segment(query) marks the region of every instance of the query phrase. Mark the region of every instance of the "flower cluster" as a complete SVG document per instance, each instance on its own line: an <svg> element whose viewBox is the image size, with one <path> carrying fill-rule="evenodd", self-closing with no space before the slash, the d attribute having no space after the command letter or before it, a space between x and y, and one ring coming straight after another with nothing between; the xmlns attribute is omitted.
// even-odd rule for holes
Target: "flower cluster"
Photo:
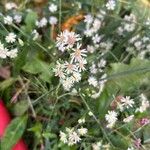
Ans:
<svg viewBox="0 0 150 150"><path fill-rule="evenodd" d="M48 6L48 8L49 12L53 15L49 16L48 20L46 17L42 17L41 19L36 21L36 25L38 28L42 28L47 26L48 22L50 25L56 25L58 21L58 20L54 13L57 12L58 9L56 4L52 3Z"/></svg>
<svg viewBox="0 0 150 150"><path fill-rule="evenodd" d="M56 77L57 75L60 79L60 83L61 82L65 90L70 90L70 89L74 84L75 83L80 81L81 79L81 72L85 70L86 70L85 66L87 63L86 59L85 59L87 55L87 50L85 49L81 49L82 45L79 43L81 39L79 35L73 32L68 32L70 31L64 30L57 38L57 45L55 46L59 47L57 48L63 52L65 51L69 53L69 56L68 61L57 61L57 64L54 70L55 74Z"/></svg>
<svg viewBox="0 0 150 150"><path fill-rule="evenodd" d="M5 45L0 42L0 58L4 59L8 57L13 58L15 58L16 57L18 52L17 48L13 48L9 50L9 49L4 46ZM15 42L16 40L16 34L12 33L9 33L5 38L6 43L10 44L9 43L11 44Z"/></svg>
<svg viewBox="0 0 150 150"><path fill-rule="evenodd" d="M131 96L122 97L124 96L120 96L116 98L115 101L114 101L117 107L116 106L116 111L112 110L113 111L108 111L108 114L105 115L105 118L108 123L107 127L110 128L112 128L115 124L118 119L117 117L119 113L124 113L127 109L127 112L130 108L134 109L133 106L135 104L134 100L129 97ZM123 119L123 122L126 123L130 122L134 117L137 112L144 113L142 112L146 111L149 106L149 102L144 94L141 94L139 97L141 102L141 107L140 105L138 109L137 107L134 112L134 114L132 114ZM142 120L143 122L146 121L145 122L148 120ZM113 109L115 109L114 107Z"/></svg>
<svg viewBox="0 0 150 150"><path fill-rule="evenodd" d="M117 30L118 34L123 36L127 33L132 32L135 30L136 26L136 24L137 20L135 15L131 13L130 15L125 15L122 22L121 23L121 24L118 28Z"/></svg>
<svg viewBox="0 0 150 150"><path fill-rule="evenodd" d="M73 128L66 128L66 132L64 132L60 131L60 140L64 143L69 145L70 146L74 145L78 143L82 140L81 137L86 135L88 130L86 129L88 128L84 128L82 127L77 129Z"/></svg>

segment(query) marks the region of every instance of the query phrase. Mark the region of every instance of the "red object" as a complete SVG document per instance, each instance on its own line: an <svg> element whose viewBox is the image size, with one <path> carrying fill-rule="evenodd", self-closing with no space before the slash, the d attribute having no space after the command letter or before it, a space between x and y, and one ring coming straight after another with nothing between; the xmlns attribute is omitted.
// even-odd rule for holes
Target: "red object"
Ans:
<svg viewBox="0 0 150 150"><path fill-rule="evenodd" d="M11 122L11 119L9 114L3 102L2 101L1 99L0 101L0 136L1 138L4 134L5 130L10 122ZM20 140L19 141L15 146L14 146L12 150L28 150L27 146L26 145L22 139Z"/></svg>

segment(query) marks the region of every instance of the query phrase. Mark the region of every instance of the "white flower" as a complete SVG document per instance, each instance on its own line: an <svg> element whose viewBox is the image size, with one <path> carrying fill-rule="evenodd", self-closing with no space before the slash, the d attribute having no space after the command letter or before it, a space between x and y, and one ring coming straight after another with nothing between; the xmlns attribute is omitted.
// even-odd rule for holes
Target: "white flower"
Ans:
<svg viewBox="0 0 150 150"><path fill-rule="evenodd" d="M131 121L132 119L133 121L134 115L131 115L123 119L123 122L127 123Z"/></svg>
<svg viewBox="0 0 150 150"><path fill-rule="evenodd" d="M52 16L49 18L49 22L52 26L53 25L57 24L58 19L56 17Z"/></svg>
<svg viewBox="0 0 150 150"><path fill-rule="evenodd" d="M4 49L4 45L0 42L0 58L4 59L8 57L7 56L8 51L5 47Z"/></svg>
<svg viewBox="0 0 150 150"><path fill-rule="evenodd" d="M16 15L15 14L14 19L16 23L20 23L22 20L22 16L20 15Z"/></svg>
<svg viewBox="0 0 150 150"><path fill-rule="evenodd" d="M96 35L92 37L93 43L95 44L100 42L101 38L101 35L100 37L97 33Z"/></svg>
<svg viewBox="0 0 150 150"><path fill-rule="evenodd" d="M96 66L93 62L90 68L90 73L92 74L96 74L98 70L97 71L97 67Z"/></svg>
<svg viewBox="0 0 150 150"><path fill-rule="evenodd" d="M7 56L11 58L13 58L17 57L18 49L16 48L14 49L13 49L7 52Z"/></svg>
<svg viewBox="0 0 150 150"><path fill-rule="evenodd" d="M149 102L144 94L142 94L140 95L141 101L141 106L135 110L137 111L135 112L139 112L138 111L142 113L142 112L146 111L146 109L150 106Z"/></svg>
<svg viewBox="0 0 150 150"><path fill-rule="evenodd" d="M73 76L72 80L73 78L73 82L79 82L81 79L81 74L78 72L73 72L72 78Z"/></svg>
<svg viewBox="0 0 150 150"><path fill-rule="evenodd" d="M69 91L70 89L73 85L74 81L72 77L68 77L66 78L61 80L61 82L63 86L66 91Z"/></svg>
<svg viewBox="0 0 150 150"><path fill-rule="evenodd" d="M130 99L130 96L125 96L127 97L122 97L121 100L122 106L126 108L133 107L134 103L133 99Z"/></svg>
<svg viewBox="0 0 150 150"><path fill-rule="evenodd" d="M36 25L40 28L41 28L47 25L47 21L48 22L46 18L44 16L40 21L36 21Z"/></svg>
<svg viewBox="0 0 150 150"><path fill-rule="evenodd" d="M87 51L91 53L93 53L95 50L94 46L88 45L87 47Z"/></svg>
<svg viewBox="0 0 150 150"><path fill-rule="evenodd" d="M98 82L95 77L91 76L92 77L89 77L88 81L89 85L93 85L95 88L98 84Z"/></svg>
<svg viewBox="0 0 150 150"><path fill-rule="evenodd" d="M32 32L33 38L34 41L38 39L39 37L39 32L38 34L37 30L33 30Z"/></svg>
<svg viewBox="0 0 150 150"><path fill-rule="evenodd" d="M79 141L80 143L81 138L79 136L75 131L71 132L70 132L68 136L68 145L72 146L73 145L78 143Z"/></svg>
<svg viewBox="0 0 150 150"><path fill-rule="evenodd" d="M101 68L105 67L106 63L106 62L107 61L102 58L98 64L98 67Z"/></svg>
<svg viewBox="0 0 150 150"><path fill-rule="evenodd" d="M5 4L6 11L7 10L16 9L17 7L17 5L13 2L9 2Z"/></svg>
<svg viewBox="0 0 150 150"><path fill-rule="evenodd" d="M13 18L11 16L8 16L4 17L4 24L6 24L11 25L13 21Z"/></svg>
<svg viewBox="0 0 150 150"><path fill-rule="evenodd" d="M79 129L78 130L79 135L83 136L83 135L87 134L88 129L87 128L83 128L83 127Z"/></svg>
<svg viewBox="0 0 150 150"><path fill-rule="evenodd" d="M99 19L95 19L93 23L93 27L94 31L95 32L99 30L101 26L101 21Z"/></svg>
<svg viewBox="0 0 150 150"><path fill-rule="evenodd" d="M114 111L108 111L108 114L105 115L105 118L108 123L107 127L110 128L112 128L117 120L117 113Z"/></svg>
<svg viewBox="0 0 150 150"><path fill-rule="evenodd" d="M109 0L106 4L107 9L110 10L114 10L116 5L116 4L115 0Z"/></svg>
<svg viewBox="0 0 150 150"><path fill-rule="evenodd" d="M56 66L53 71L55 72L55 76L57 76L61 78L65 78L65 74L64 71L65 65L64 64L60 64L58 60Z"/></svg>
<svg viewBox="0 0 150 150"><path fill-rule="evenodd" d="M94 115L90 110L88 113L89 116L93 116Z"/></svg>
<svg viewBox="0 0 150 150"><path fill-rule="evenodd" d="M67 137L67 136L64 132L60 131L60 139L63 143L67 143L68 142Z"/></svg>
<svg viewBox="0 0 150 150"><path fill-rule="evenodd" d="M87 64L87 60L83 58L84 59L82 59L77 63L77 67L79 70L79 72L84 71L86 70L85 65Z"/></svg>
<svg viewBox="0 0 150 150"><path fill-rule="evenodd" d="M92 144L92 146L93 150L101 150L102 143L100 142L99 142Z"/></svg>
<svg viewBox="0 0 150 150"><path fill-rule="evenodd" d="M85 49L79 49L81 48L81 44L77 43L77 47L72 49L72 50L75 52L71 53L71 61L74 62L72 61L78 62L82 61L83 57L86 57L87 50Z"/></svg>
<svg viewBox="0 0 150 150"><path fill-rule="evenodd" d="M78 120L78 123L81 124L85 123L85 118L82 118Z"/></svg>
<svg viewBox="0 0 150 150"><path fill-rule="evenodd" d="M71 63L70 63L66 61L64 65L65 67L65 71L67 74L74 73L72 72L77 71L77 66L75 64Z"/></svg>
<svg viewBox="0 0 150 150"><path fill-rule="evenodd" d="M87 24L91 24L93 20L93 17L89 14L85 16L84 22L89 23Z"/></svg>
<svg viewBox="0 0 150 150"><path fill-rule="evenodd" d="M80 36L74 32L70 32L67 30L64 31L60 33L62 34L58 35L59 36L55 39L57 39L56 43L56 47L59 47L57 48L63 52L66 48L67 49L72 48L77 41L81 40Z"/></svg>
<svg viewBox="0 0 150 150"><path fill-rule="evenodd" d="M16 34L12 33L9 33L6 37L5 39L7 43L14 43L16 40Z"/></svg>
<svg viewBox="0 0 150 150"><path fill-rule="evenodd" d="M52 3L49 7L49 11L53 13L57 11L57 5L53 4Z"/></svg>

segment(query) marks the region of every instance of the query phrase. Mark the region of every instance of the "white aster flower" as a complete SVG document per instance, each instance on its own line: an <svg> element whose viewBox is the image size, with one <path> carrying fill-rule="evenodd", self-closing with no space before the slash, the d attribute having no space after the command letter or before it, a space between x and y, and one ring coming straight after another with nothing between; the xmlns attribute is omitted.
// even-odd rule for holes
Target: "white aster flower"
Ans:
<svg viewBox="0 0 150 150"><path fill-rule="evenodd" d="M74 81L72 77L68 77L66 78L61 80L61 82L63 86L64 90L69 91L73 85Z"/></svg>
<svg viewBox="0 0 150 150"><path fill-rule="evenodd" d="M7 56L11 58L13 58L17 57L18 51L18 49L16 48L14 49L13 49L7 52Z"/></svg>
<svg viewBox="0 0 150 150"><path fill-rule="evenodd" d="M143 94L140 95L141 101L141 106L135 110L137 111L135 112L141 112L141 113L145 111L146 111L146 109L150 106L149 101L148 101L146 96Z"/></svg>
<svg viewBox="0 0 150 150"><path fill-rule="evenodd" d="M130 96L125 96L127 97L122 97L121 100L122 105L121 103L121 105L126 108L133 107L134 103L133 99L130 99Z"/></svg>
<svg viewBox="0 0 150 150"><path fill-rule="evenodd" d="M63 143L67 143L68 142L67 137L67 136L64 132L60 131L60 139Z"/></svg>
<svg viewBox="0 0 150 150"><path fill-rule="evenodd" d="M88 130L89 129L85 128L81 127L81 128L77 130L80 136L81 135L82 136L87 134Z"/></svg>
<svg viewBox="0 0 150 150"><path fill-rule="evenodd" d="M48 21L47 20L44 16L40 21L36 21L36 25L39 27L37 28L41 28L46 26Z"/></svg>
<svg viewBox="0 0 150 150"><path fill-rule="evenodd" d="M4 45L0 42L0 58L4 59L7 58L7 53L8 51L5 47L4 49Z"/></svg>
<svg viewBox="0 0 150 150"><path fill-rule="evenodd" d="M100 37L97 33L96 35L92 37L93 43L96 44L100 42L101 38L101 35Z"/></svg>
<svg viewBox="0 0 150 150"><path fill-rule="evenodd" d="M91 76L92 77L89 77L88 81L89 85L91 85L95 87L97 87L98 83L98 82L95 77Z"/></svg>
<svg viewBox="0 0 150 150"><path fill-rule="evenodd" d="M22 20L22 16L17 14L14 16L14 20L16 23L20 23Z"/></svg>
<svg viewBox="0 0 150 150"><path fill-rule="evenodd" d="M84 57L88 56L86 55L87 51L86 49L81 49L81 44L77 43L77 47L75 48L73 48L73 53L71 53L71 61L74 62L72 61L78 62L82 61L83 57Z"/></svg>
<svg viewBox="0 0 150 150"><path fill-rule="evenodd" d="M66 61L64 64L65 70L66 73L69 74L75 72L73 71L77 71L77 66L74 64L70 62L70 63Z"/></svg>
<svg viewBox="0 0 150 150"><path fill-rule="evenodd" d="M55 76L58 76L60 78L65 78L65 74L64 71L65 65L60 63L59 62L58 60L56 66L53 71L55 72Z"/></svg>
<svg viewBox="0 0 150 150"><path fill-rule="evenodd" d="M123 119L123 122L127 123L133 120L134 116L135 115L131 115Z"/></svg>
<svg viewBox="0 0 150 150"><path fill-rule="evenodd" d="M16 40L16 34L15 34L12 32L8 34L5 39L7 43L14 43Z"/></svg>
<svg viewBox="0 0 150 150"><path fill-rule="evenodd" d="M58 21L58 19L56 17L52 16L49 18L49 23L52 25L56 25Z"/></svg>
<svg viewBox="0 0 150 150"><path fill-rule="evenodd" d="M38 30L34 30L32 31L33 39L34 41L38 39L40 35L39 34L37 31Z"/></svg>
<svg viewBox="0 0 150 150"><path fill-rule="evenodd" d="M101 150L102 143L100 142L99 142L92 144L92 146L93 150Z"/></svg>
<svg viewBox="0 0 150 150"><path fill-rule="evenodd" d="M94 46L88 45L87 47L87 51L91 53L93 53L95 50Z"/></svg>
<svg viewBox="0 0 150 150"><path fill-rule="evenodd" d="M78 72L73 72L72 78L73 80L73 82L79 82L81 79L81 74Z"/></svg>
<svg viewBox="0 0 150 150"><path fill-rule="evenodd" d="M91 14L89 14L85 16L84 22L88 23L86 24L91 24L93 21L93 16L92 18Z"/></svg>
<svg viewBox="0 0 150 150"><path fill-rule="evenodd" d="M82 118L78 120L78 123L81 124L85 123L85 118Z"/></svg>
<svg viewBox="0 0 150 150"><path fill-rule="evenodd" d="M83 58L84 59L82 59L77 63L77 67L79 70L79 72L84 71L86 70L85 65L87 64L87 60Z"/></svg>
<svg viewBox="0 0 150 150"><path fill-rule="evenodd" d="M13 22L13 18L11 16L8 16L4 17L4 24L6 24L11 25Z"/></svg>
<svg viewBox="0 0 150 150"><path fill-rule="evenodd" d="M112 128L117 120L117 113L114 111L108 111L108 114L105 115L105 118L108 123L107 127L110 128Z"/></svg>
<svg viewBox="0 0 150 150"><path fill-rule="evenodd" d="M53 4L52 3L49 7L49 11L53 13L57 11L57 5Z"/></svg>
<svg viewBox="0 0 150 150"><path fill-rule="evenodd" d="M108 0L108 2L106 4L106 8L109 10L114 10L116 5L116 4L115 0Z"/></svg>
<svg viewBox="0 0 150 150"><path fill-rule="evenodd" d="M74 132L70 132L68 136L68 145L72 146L72 145L76 144L81 141L81 139L79 135L78 136L77 132L73 131Z"/></svg>

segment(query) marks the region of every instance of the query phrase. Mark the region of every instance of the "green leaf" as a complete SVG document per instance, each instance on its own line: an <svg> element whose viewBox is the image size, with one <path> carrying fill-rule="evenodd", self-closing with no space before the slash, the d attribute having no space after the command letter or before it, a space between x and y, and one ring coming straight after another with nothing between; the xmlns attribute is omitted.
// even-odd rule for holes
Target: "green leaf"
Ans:
<svg viewBox="0 0 150 150"><path fill-rule="evenodd" d="M0 90L5 90L6 89L13 84L16 80L16 78L10 78L6 80L4 80L4 81L0 83Z"/></svg>
<svg viewBox="0 0 150 150"><path fill-rule="evenodd" d="M4 150L11 150L12 148L18 141L21 137L26 127L27 120L27 116L22 116L24 117L19 117L13 120L12 121L7 128L5 132L4 136L1 141L1 149Z"/></svg>
<svg viewBox="0 0 150 150"><path fill-rule="evenodd" d="M51 74L52 70L50 73L50 66L48 64L41 60L37 58L32 58L34 59L30 59L23 68L24 71L29 73L31 74L35 74L33 75L38 74L39 74L40 79L44 80L42 81L50 82L50 77L53 75Z"/></svg>
<svg viewBox="0 0 150 150"><path fill-rule="evenodd" d="M16 103L13 109L14 113L16 116L20 116L24 114L27 110L29 106L27 101L26 100L22 100L22 101Z"/></svg>
<svg viewBox="0 0 150 150"><path fill-rule="evenodd" d="M111 64L111 69L108 73L108 79L109 79L107 83L107 88L109 89L109 93L111 89L112 90L114 91L115 87L123 91L128 91L129 88L134 88L138 86L139 87L144 81L149 80L148 78L150 75L150 61L146 60L142 60L137 58L133 58L130 63L130 64L119 63L115 63Z"/></svg>

